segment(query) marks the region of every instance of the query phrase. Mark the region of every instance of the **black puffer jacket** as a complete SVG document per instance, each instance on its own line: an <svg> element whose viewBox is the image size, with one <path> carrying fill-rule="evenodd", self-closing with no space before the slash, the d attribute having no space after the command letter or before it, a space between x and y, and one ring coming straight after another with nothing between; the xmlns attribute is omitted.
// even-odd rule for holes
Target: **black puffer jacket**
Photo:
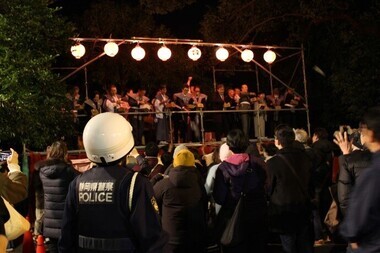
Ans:
<svg viewBox="0 0 380 253"><path fill-rule="evenodd" d="M178 166L171 169L169 173L169 177L163 179L154 185L154 190L156 199L161 211L162 219L162 227L169 235L169 244L186 246L189 250L188 252L200 252L205 245L206 222L207 196L199 172L193 167Z"/></svg>
<svg viewBox="0 0 380 253"><path fill-rule="evenodd" d="M347 155L341 155L339 158L339 166L340 166L338 182L338 197L340 209L344 217L348 206L349 196L359 176L363 170L369 166L371 158L371 153L368 151L356 150L351 153Z"/></svg>
<svg viewBox="0 0 380 253"><path fill-rule="evenodd" d="M76 172L72 165L60 160L53 159L44 161L41 165L40 172L40 178L42 182L44 193L44 208L43 235L46 237L57 239L60 237L61 231L61 224L66 197L68 190L70 182L75 178Z"/></svg>

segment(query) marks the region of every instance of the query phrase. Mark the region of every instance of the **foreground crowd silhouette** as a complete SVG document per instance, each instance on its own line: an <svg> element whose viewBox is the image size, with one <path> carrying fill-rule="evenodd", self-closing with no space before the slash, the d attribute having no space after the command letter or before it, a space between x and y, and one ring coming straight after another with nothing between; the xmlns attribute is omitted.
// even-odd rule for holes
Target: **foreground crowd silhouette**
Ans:
<svg viewBox="0 0 380 253"><path fill-rule="evenodd" d="M87 157L92 163L91 169L79 173L69 159L66 143L60 141L54 142L47 150L47 158L37 163L30 180L35 194L35 204L33 229L34 236L43 235L48 252L263 252L269 252L268 243L280 242L284 252L313 252L316 246L333 242L346 243L348 252L380 252L380 195L377 190L380 181L380 108L372 108L366 113L358 129L344 127L335 133L333 142L329 140L327 131L319 127L310 138L305 130L292 128L287 125L278 125L275 129L274 141L251 143L242 129L233 129L228 132L225 144L197 148L180 145L159 148L155 142L147 143L144 150L136 151L131 125L125 118L116 113L104 113L94 116L87 124L83 132L83 142ZM0 179L3 198L14 204L26 197L26 183L17 161L17 153L13 151L3 162L4 169ZM330 207L333 199L337 202L338 213L334 216ZM1 208L1 225L7 221L6 209ZM6 233L0 229L2 246L6 248ZM225 231L232 220L237 224L233 231Z"/></svg>

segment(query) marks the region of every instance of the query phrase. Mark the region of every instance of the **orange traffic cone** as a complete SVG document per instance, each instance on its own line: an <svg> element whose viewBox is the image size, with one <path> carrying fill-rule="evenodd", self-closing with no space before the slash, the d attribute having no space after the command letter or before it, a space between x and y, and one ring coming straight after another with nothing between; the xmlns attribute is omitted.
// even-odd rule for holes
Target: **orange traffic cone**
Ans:
<svg viewBox="0 0 380 253"><path fill-rule="evenodd" d="M35 248L34 245L32 232L29 229L28 231L24 233L23 242L23 247L22 252L25 253L33 253L35 252Z"/></svg>
<svg viewBox="0 0 380 253"><path fill-rule="evenodd" d="M25 253L34 253L35 251L33 239L33 236L31 230L29 230L25 232L23 238L23 248L22 252ZM29 222L29 217L27 217L26 218Z"/></svg>
<svg viewBox="0 0 380 253"><path fill-rule="evenodd" d="M44 237L42 235L38 235L37 242L36 253L44 253L46 252L44 242Z"/></svg>

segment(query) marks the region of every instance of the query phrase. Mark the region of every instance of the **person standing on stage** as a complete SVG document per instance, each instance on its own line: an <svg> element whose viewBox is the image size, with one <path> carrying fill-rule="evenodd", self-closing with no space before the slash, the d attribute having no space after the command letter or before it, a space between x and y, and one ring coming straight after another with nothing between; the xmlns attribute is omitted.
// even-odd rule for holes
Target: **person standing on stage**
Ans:
<svg viewBox="0 0 380 253"><path fill-rule="evenodd" d="M242 84L241 87L241 91L239 103L239 109L242 110L251 110L252 108L251 97L249 96L255 96L255 93L251 93L250 94L249 89L247 84ZM248 112L244 112L240 113L242 129L245 135L249 138L250 138L251 123L251 112L246 111Z"/></svg>
<svg viewBox="0 0 380 253"><path fill-rule="evenodd" d="M189 102L190 105L193 105L193 110L197 110L198 111L204 109L204 105L206 104L207 100L207 95L201 93L200 86L196 85L194 89L194 94L193 92L192 97ZM194 137L195 141L201 141L200 124L200 116L197 112L197 114L191 114L190 116L191 120L190 125L191 123L191 129L194 133Z"/></svg>
<svg viewBox="0 0 380 253"><path fill-rule="evenodd" d="M173 117L174 138L175 142L179 141L178 135L178 131L180 131L180 136L183 142L189 141L188 140L187 130L189 123L190 125L190 115L186 113L183 113L179 114L174 114ZM191 98L191 94L189 92L189 87L186 83L182 88L182 92L176 93L173 96L173 98L176 108L182 111L188 111L188 105Z"/></svg>
<svg viewBox="0 0 380 253"><path fill-rule="evenodd" d="M218 84L216 88L217 89L215 93L211 96L209 103L210 107L210 109L215 110L224 110L225 106L225 88L223 84ZM221 138L225 136L227 132L227 128L225 119L225 114L224 114L220 112L216 113L212 113L211 117L214 119L215 132L215 136L217 141L221 140Z"/></svg>
<svg viewBox="0 0 380 253"><path fill-rule="evenodd" d="M167 89L166 85L161 85L153 103L154 109L156 113L156 119L157 123L156 130L156 139L157 143L164 142L169 142L169 125L168 121L167 114L164 113L169 102L169 97L165 94L167 93Z"/></svg>
<svg viewBox="0 0 380 253"><path fill-rule="evenodd" d="M125 101L124 103L121 99L121 97L118 93L117 95L117 89L116 85L112 84L111 84L108 91L108 94L106 94L104 99L103 102L103 110L106 112L124 112L124 110L126 107Z"/></svg>

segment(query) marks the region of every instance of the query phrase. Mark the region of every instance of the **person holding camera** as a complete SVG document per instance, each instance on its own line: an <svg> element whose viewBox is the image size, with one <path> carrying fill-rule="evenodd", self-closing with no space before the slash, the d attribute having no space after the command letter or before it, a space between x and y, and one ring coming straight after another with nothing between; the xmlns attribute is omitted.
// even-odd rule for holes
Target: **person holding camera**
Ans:
<svg viewBox="0 0 380 253"><path fill-rule="evenodd" d="M361 128L361 137L367 148L372 154L371 161L368 167L363 170L356 182L353 190L350 194L350 198L347 210L346 215L340 227L340 233L346 238L349 243L348 252L364 252L369 253L376 252L380 252L380 194L378 190L380 182L380 107L376 107L368 110L363 117L363 125ZM337 140L339 143L343 140Z"/></svg>
<svg viewBox="0 0 380 253"><path fill-rule="evenodd" d="M11 148L10 151L10 155L4 160L0 162L1 169L0 170L0 190L1 196L9 202L9 203L14 204L18 203L27 198L27 178L25 174L21 172L20 167L18 163L18 153Z"/></svg>

